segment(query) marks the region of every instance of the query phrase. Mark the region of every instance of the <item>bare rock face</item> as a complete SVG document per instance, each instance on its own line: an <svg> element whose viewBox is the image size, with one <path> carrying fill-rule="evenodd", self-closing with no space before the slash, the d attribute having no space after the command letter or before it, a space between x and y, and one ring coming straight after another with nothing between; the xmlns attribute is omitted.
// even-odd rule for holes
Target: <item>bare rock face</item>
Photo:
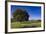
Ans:
<svg viewBox="0 0 46 34"><path fill-rule="evenodd" d="M26 10L25 10L18 8L20 9L16 9L16 10L13 14L14 19L17 21L28 21L29 17L29 15Z"/></svg>

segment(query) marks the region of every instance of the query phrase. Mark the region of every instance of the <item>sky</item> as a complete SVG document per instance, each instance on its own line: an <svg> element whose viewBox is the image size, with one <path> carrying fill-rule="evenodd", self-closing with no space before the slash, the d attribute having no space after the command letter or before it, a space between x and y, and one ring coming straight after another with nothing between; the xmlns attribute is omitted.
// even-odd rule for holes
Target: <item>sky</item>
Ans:
<svg viewBox="0 0 46 34"><path fill-rule="evenodd" d="M29 20L37 20L41 19L41 7L39 6L21 6L15 5L11 5L11 15L14 16L12 15L14 11L16 11L17 8L19 8L23 9L27 11L29 15Z"/></svg>

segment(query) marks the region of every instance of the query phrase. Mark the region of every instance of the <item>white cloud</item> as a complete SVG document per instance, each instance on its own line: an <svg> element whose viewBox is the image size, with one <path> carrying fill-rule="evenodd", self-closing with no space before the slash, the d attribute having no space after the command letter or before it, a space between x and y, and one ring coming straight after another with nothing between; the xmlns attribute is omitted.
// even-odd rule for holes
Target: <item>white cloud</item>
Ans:
<svg viewBox="0 0 46 34"><path fill-rule="evenodd" d="M31 16L29 16L29 20L31 20Z"/></svg>

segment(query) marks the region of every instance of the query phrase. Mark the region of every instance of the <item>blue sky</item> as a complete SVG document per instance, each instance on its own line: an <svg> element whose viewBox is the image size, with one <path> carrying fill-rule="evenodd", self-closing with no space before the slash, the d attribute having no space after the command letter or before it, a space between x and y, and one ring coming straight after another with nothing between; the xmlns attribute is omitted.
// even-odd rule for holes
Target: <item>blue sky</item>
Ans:
<svg viewBox="0 0 46 34"><path fill-rule="evenodd" d="M41 7L39 6L21 6L15 5L11 5L11 15L12 15L14 11L18 8L19 8L23 9L27 11L29 15L29 20L37 20L41 19Z"/></svg>

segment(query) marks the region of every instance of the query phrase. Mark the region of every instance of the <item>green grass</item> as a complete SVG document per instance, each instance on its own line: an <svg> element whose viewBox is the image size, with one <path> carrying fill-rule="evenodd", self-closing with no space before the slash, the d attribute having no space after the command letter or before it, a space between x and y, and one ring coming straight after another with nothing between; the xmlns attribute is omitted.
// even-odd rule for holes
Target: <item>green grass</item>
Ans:
<svg viewBox="0 0 46 34"><path fill-rule="evenodd" d="M41 23L39 22L33 22L29 21L25 21L23 22L12 22L11 24L11 28L22 28L26 26L26 27L30 26L31 27L35 26L36 27L40 27L41 25Z"/></svg>

